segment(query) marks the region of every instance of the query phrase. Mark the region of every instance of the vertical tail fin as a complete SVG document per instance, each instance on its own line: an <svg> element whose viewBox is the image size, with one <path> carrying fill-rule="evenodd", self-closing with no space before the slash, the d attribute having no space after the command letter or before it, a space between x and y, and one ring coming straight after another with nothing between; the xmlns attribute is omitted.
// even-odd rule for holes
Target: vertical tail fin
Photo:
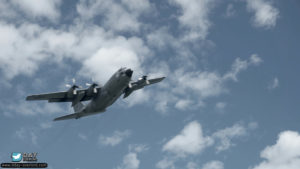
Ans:
<svg viewBox="0 0 300 169"><path fill-rule="evenodd" d="M85 105L81 102L79 102L73 106L74 112L76 113L80 112L84 109Z"/></svg>

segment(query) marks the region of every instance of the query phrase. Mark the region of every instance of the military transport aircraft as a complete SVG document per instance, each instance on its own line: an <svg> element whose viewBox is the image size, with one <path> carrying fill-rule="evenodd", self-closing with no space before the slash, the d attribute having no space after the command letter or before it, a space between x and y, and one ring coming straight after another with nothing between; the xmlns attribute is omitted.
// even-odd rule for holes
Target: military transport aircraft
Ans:
<svg viewBox="0 0 300 169"><path fill-rule="evenodd" d="M124 93L123 99L127 97L134 91L142 88L148 85L156 83L161 81L166 77L162 77L148 80L147 76L143 76L136 81L132 83L131 79L133 72L130 68L121 68L116 72L112 76L104 86L100 86L96 83L90 84L87 89L77 89L80 87L75 84L75 79L73 82L73 86L69 85L70 89L66 91L62 92L58 92L52 93L42 94L27 96L25 100L48 100L48 102L72 102L72 106L75 113L56 118L55 117L54 121L60 120L73 119L78 119L84 116L92 115L98 113L105 112L107 107L111 105ZM84 105L81 101L87 101L91 100L88 104Z"/></svg>

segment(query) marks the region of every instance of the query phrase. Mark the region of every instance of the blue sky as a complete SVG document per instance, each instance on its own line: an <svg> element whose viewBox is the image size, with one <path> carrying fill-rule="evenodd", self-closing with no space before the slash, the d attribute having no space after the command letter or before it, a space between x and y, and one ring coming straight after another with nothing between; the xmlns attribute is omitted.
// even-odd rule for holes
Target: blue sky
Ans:
<svg viewBox="0 0 300 169"><path fill-rule="evenodd" d="M124 169L230 169L235 168L258 169L298 169L300 165L299 102L299 90L300 82L298 76L299 69L300 3L296 0L285 1L273 0L172 0L162 1L140 0L89 0L72 1L4 0L0 2L0 111L0 134L0 162L9 162L11 152L38 152L38 160L49 164L49 169L80 169L101 168ZM53 122L52 119L73 112L68 103L25 102L25 96L33 94L67 90L65 84L76 78L78 84L83 85L92 79L103 85L110 76L121 67L131 67L134 71L133 80L146 73L150 77L166 76L165 81L134 93L126 99L120 99L108 109L105 113L76 120Z"/></svg>

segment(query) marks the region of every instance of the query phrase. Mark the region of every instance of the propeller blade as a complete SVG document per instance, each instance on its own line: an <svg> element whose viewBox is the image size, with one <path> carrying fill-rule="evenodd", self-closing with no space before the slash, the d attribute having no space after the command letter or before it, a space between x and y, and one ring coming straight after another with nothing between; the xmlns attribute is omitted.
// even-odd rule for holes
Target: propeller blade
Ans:
<svg viewBox="0 0 300 169"><path fill-rule="evenodd" d="M86 86L91 86L91 84L90 83L86 83Z"/></svg>
<svg viewBox="0 0 300 169"><path fill-rule="evenodd" d="M64 85L69 88L71 87L73 87L69 84Z"/></svg>
<svg viewBox="0 0 300 169"><path fill-rule="evenodd" d="M149 84L151 83L147 80L146 79L146 84L150 85Z"/></svg>
<svg viewBox="0 0 300 169"><path fill-rule="evenodd" d="M130 83L128 84L129 88L132 88L132 84Z"/></svg>
<svg viewBox="0 0 300 169"><path fill-rule="evenodd" d="M76 79L74 78L72 78L73 85L74 84L76 83Z"/></svg>

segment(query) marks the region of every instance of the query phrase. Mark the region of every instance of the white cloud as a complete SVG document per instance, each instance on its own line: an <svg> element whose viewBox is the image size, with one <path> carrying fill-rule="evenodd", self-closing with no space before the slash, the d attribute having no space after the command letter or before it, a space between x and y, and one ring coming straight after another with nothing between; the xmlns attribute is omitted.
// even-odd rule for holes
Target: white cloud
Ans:
<svg viewBox="0 0 300 169"><path fill-rule="evenodd" d="M0 50L2 51L0 55L0 67L4 73L4 76L9 79L10 79L19 74L25 74L30 75L38 69L38 65L35 63L39 63L42 59L43 60L48 56L39 53L40 48L42 48L41 44L36 42L35 40L31 39L35 33L39 33L40 27L36 25L22 25L19 27L15 27L14 25L10 25L2 22L0 22L0 31L2 35L0 42Z"/></svg>
<svg viewBox="0 0 300 169"><path fill-rule="evenodd" d="M82 68L79 72L80 75L92 77L104 83L103 80L107 80L109 76L122 66L128 66L138 71L142 72L140 66L144 60L149 51L141 39L134 37L127 39L122 36L115 36L108 32L105 32L101 27L93 26L86 28L81 25L74 25L66 30L47 29L36 24L25 23L17 26L3 22L0 22L0 32L4 33L0 41L0 50L2 51L0 55L0 68L6 79L11 79L18 75L32 75L39 69L39 65L46 61L63 64L62 59L67 58L77 61L83 62ZM96 60L100 63L95 64Z"/></svg>
<svg viewBox="0 0 300 169"><path fill-rule="evenodd" d="M218 111L223 112L227 104L224 102L217 102L215 106L215 107Z"/></svg>
<svg viewBox="0 0 300 169"><path fill-rule="evenodd" d="M184 110L188 108L193 102L192 100L186 99L182 99L180 100L175 104L175 108L182 110Z"/></svg>
<svg viewBox="0 0 300 169"><path fill-rule="evenodd" d="M50 29L26 22L18 26L4 22L0 22L0 32L4 33L0 41L0 50L2 51L0 55L0 69L6 79L0 84L7 84L6 80L10 80L19 75L32 75L39 69L39 65L44 62L53 63L64 64L63 59L66 58L83 63L81 69L77 73L82 76L95 79L103 85L113 73L121 67L130 67L136 72L143 73L141 66L148 56L149 50L144 44L142 39L136 37L126 38L122 36L115 36L110 32L106 32L100 27L93 25L85 27L79 23L71 26L65 29ZM150 94L146 92L140 92L134 95L137 96L135 101L131 101L130 105L139 104L145 102Z"/></svg>
<svg viewBox="0 0 300 169"><path fill-rule="evenodd" d="M235 8L234 10L234 5L230 3L231 4L228 4L226 8L225 17L229 18L234 16L236 13Z"/></svg>
<svg viewBox="0 0 300 169"><path fill-rule="evenodd" d="M298 169L300 165L300 136L298 132L292 131L285 131L281 133L280 133L277 141L275 145L268 146L261 152L260 157L266 159L261 162L261 163L251 169Z"/></svg>
<svg viewBox="0 0 300 169"><path fill-rule="evenodd" d="M199 168L197 164L194 162L188 162L186 168L189 169L198 169Z"/></svg>
<svg viewBox="0 0 300 169"><path fill-rule="evenodd" d="M140 153L148 150L150 148L145 144L130 144L128 147L129 151L132 152Z"/></svg>
<svg viewBox="0 0 300 169"><path fill-rule="evenodd" d="M26 22L18 26L10 24L4 22L0 22L0 32L2 33L2 37L0 40L0 50L2 51L0 55L0 68L7 79L11 79L18 75L33 75L38 69L40 64L47 60L50 63L58 63L63 64L61 61L63 57L72 57L73 60L82 59L82 57L89 57L91 53L96 51L96 49L99 45L99 40L104 38L95 38L94 35L99 35L102 29L93 27L82 31L78 29L82 29L77 25L72 28L70 32L68 31L57 29L49 29L36 24L26 23ZM90 42L96 42L98 43L96 47ZM85 40L90 39L89 43ZM79 34L82 36L77 36Z"/></svg>
<svg viewBox="0 0 300 169"><path fill-rule="evenodd" d="M220 161L209 161L211 162L207 162L207 163L203 165L202 169L223 169L224 168L224 164Z"/></svg>
<svg viewBox="0 0 300 169"><path fill-rule="evenodd" d="M78 133L78 137L82 140L85 141L87 141L87 139L88 139L86 135L82 133Z"/></svg>
<svg viewBox="0 0 300 169"><path fill-rule="evenodd" d="M219 140L219 144L216 144L216 149L217 153L228 149L234 145L232 142L232 139L237 138L241 136L242 136L246 135L247 131L247 128L240 124L236 124L231 127L228 127L224 129L218 130L217 132L213 133L212 137L216 140Z"/></svg>
<svg viewBox="0 0 300 169"><path fill-rule="evenodd" d="M184 94L186 90L189 91L195 92L200 98L204 98L218 95L223 92L224 92L222 77L218 74L214 72L210 72L204 71L203 72L199 71L191 72L187 72L181 69L175 71L173 78L177 81L178 86L176 86L180 89L175 88L173 91L178 93L180 92Z"/></svg>
<svg viewBox="0 0 300 169"><path fill-rule="evenodd" d="M233 126L222 129L215 132L210 136L204 136L201 125L197 121L193 121L188 123L179 134L175 136L166 143L165 144L162 149L164 151L170 152L176 155L176 157L185 157L188 155L193 155L201 153L205 148L209 147L214 145L217 153L224 151L235 145L232 140L246 135L250 130L256 129L258 123L250 122L247 127L239 123L233 125ZM162 163L164 164L171 160L166 160Z"/></svg>
<svg viewBox="0 0 300 169"><path fill-rule="evenodd" d="M259 58L257 54L252 54L250 57L249 65L250 64L252 64L256 66L262 63L263 61L260 57Z"/></svg>
<svg viewBox="0 0 300 169"><path fill-rule="evenodd" d="M138 169L140 164L139 158L138 160L137 158L137 154L132 152L128 153L128 154L124 156L123 161L123 163L120 168L119 166L118 169Z"/></svg>
<svg viewBox="0 0 300 169"><path fill-rule="evenodd" d="M138 90L132 93L128 98L129 99L125 99L124 102L125 102L127 106L131 107L131 106L144 103L149 101L150 97L151 97L149 91L148 91L144 89L142 90Z"/></svg>
<svg viewBox="0 0 300 169"><path fill-rule="evenodd" d="M41 103L33 102L29 102L22 99L23 100L13 102L13 103L6 104L6 114L12 114L10 115L16 114L26 116L46 115L51 115L64 112L66 111L61 105L57 104ZM44 124L43 127L47 128L46 126L48 125Z"/></svg>
<svg viewBox="0 0 300 169"><path fill-rule="evenodd" d="M43 129L47 129L52 128L52 124L54 123L50 122L42 122L44 123L40 123L40 127Z"/></svg>
<svg viewBox="0 0 300 169"><path fill-rule="evenodd" d="M106 136L100 135L98 140L99 142L99 144L104 145L116 146L116 145L120 144L123 140L127 138L131 135L131 131L127 130L121 131L116 130L116 132L115 130L111 136Z"/></svg>
<svg viewBox="0 0 300 169"><path fill-rule="evenodd" d="M25 128L20 128L20 129L15 132L17 133L15 133L18 138L20 139L24 139L26 135Z"/></svg>
<svg viewBox="0 0 300 169"><path fill-rule="evenodd" d="M166 143L163 147L163 151L168 151L174 153L178 156L180 157L184 157L187 155L194 154L198 154L205 148L213 144L213 140L211 138L203 136L201 125L196 121L192 121L184 127L184 128L181 132Z"/></svg>
<svg viewBox="0 0 300 169"><path fill-rule="evenodd" d="M226 73L223 77L225 79L231 79L235 81L237 81L237 76L241 71L245 70L251 65L257 66L258 65L261 63L262 63L262 59L256 54L252 54L249 60L242 60L239 58L235 59L234 63L233 63L230 71Z"/></svg>
<svg viewBox="0 0 300 169"><path fill-rule="evenodd" d="M8 0L3 0L1 1L0 2L0 17L3 18L7 19L10 18L15 18L17 15L16 11L12 10L13 8L11 2L10 4Z"/></svg>
<svg viewBox="0 0 300 169"><path fill-rule="evenodd" d="M121 0L122 3L128 8L129 8L130 11L134 13L141 14L150 10L151 9L151 5L149 1L147 0Z"/></svg>
<svg viewBox="0 0 300 169"><path fill-rule="evenodd" d="M136 72L142 73L150 70L154 72L164 71L168 77L161 84L166 85L162 88L172 92L166 92L158 91L161 97L153 99L156 101L155 109L159 111L166 112L169 106L174 106L178 109L191 108L197 108L204 105L203 100L210 97L218 96L223 93L227 92L225 85L226 78L214 71L193 71L186 67L176 68L172 70L166 64L155 63L149 66L146 64L151 58L152 53L144 43L143 39L133 36L129 38L122 36L117 36L115 30L111 29L107 30L93 23L88 22L83 18L93 18L98 15L102 14L100 9L108 3L113 3L137 18L152 7L149 1L138 2L131 0L124 0L118 3L114 1L110 2L102 1L89 1L81 0L77 5L77 9L80 14L81 18L75 18L74 24L56 29L43 27L39 25L25 22L19 25L9 24L5 22L0 22L0 31L4 32L3 36L0 40L0 69L6 79L10 80L19 75L33 75L39 70L39 66L43 63L56 63L60 65L65 64L64 59L70 59L76 62L82 63L81 68L77 73L82 76L94 79L102 85L119 67L131 67ZM166 39L170 42L163 40L159 43L163 46L167 42L178 48L181 60L189 65L193 65L193 60L191 51L182 47L182 42L177 42L174 37L168 34ZM143 91L132 95L129 106L143 103L148 101L152 93ZM187 11L185 7L192 8L186 1L180 2L174 2L183 8L183 14L181 17L189 23L189 18L195 15L200 15L206 18L207 14L194 14L196 11ZM158 38L169 30L161 28L156 35L147 37L147 43L153 45ZM196 4L196 8L205 8L206 11L208 6L213 6L212 2L201 1L201 2L191 1ZM236 75L242 69L237 69L236 72L230 72L229 78L236 79ZM255 65L255 57L251 56L250 61L246 61L248 65ZM192 97L187 97L186 92L192 93ZM153 69L154 68L164 67L161 69Z"/></svg>
<svg viewBox="0 0 300 169"><path fill-rule="evenodd" d="M159 92L158 90L159 94L159 97L154 97L155 102L156 102L155 106L155 110L162 113L163 115L167 115L168 113L169 106L170 102L172 103L176 101L176 95L175 97L172 93L164 91Z"/></svg>
<svg viewBox="0 0 300 169"><path fill-rule="evenodd" d="M86 74L96 78L96 80L102 81L103 83L107 81L112 74L116 72L119 68L124 67L128 67L136 71L140 71L141 67L140 66L143 60L143 53L134 50L139 47L143 48L142 40L135 38L131 38L127 40L124 38L120 38L115 40L112 45L108 44L108 46L100 48L97 52L83 62L83 66L81 70L80 69L80 74ZM102 71L104 73L98 73Z"/></svg>
<svg viewBox="0 0 300 169"><path fill-rule="evenodd" d="M199 38L201 39L205 39L208 33L208 29L210 28L211 24L209 20L209 14L214 6L216 1L212 0L170 0L171 2L177 5L181 8L182 12L182 13L178 18L179 21L182 26L187 28L188 30L187 34L185 34L184 40L190 41L191 40L195 40Z"/></svg>
<svg viewBox="0 0 300 169"><path fill-rule="evenodd" d="M116 168L119 169L138 169L140 164L140 160L137 157L138 153L144 152L144 151L148 150L147 146L145 145L129 145L129 153L127 154L123 157L123 161L121 165Z"/></svg>
<svg viewBox="0 0 300 169"><path fill-rule="evenodd" d="M212 146L216 149L216 153L227 150L236 144L233 143L233 140L246 135L250 132L249 131L257 128L257 123L251 122L246 126L242 125L241 123L237 123L230 127L225 128L217 131L213 133L209 136L204 136L201 126L197 121L192 121L186 125L180 133L172 138L163 145L162 151L170 153L165 155L162 159L156 163L156 168L165 169L169 168L174 169L176 168L175 164L178 160L182 160L189 159L189 155L197 155L204 151L207 148ZM224 167L223 163L219 161L210 161L202 166L202 169L223 169ZM191 161L185 166L189 169L196 169L200 168L195 162Z"/></svg>
<svg viewBox="0 0 300 169"><path fill-rule="evenodd" d="M37 137L38 138L36 133L33 129L22 127L20 129L15 132L15 136L19 139L23 141L28 141L29 139L31 143L36 146L38 145L37 141Z"/></svg>
<svg viewBox="0 0 300 169"><path fill-rule="evenodd" d="M121 31L138 32L140 28L141 24L139 21L139 16L151 9L151 6L148 0L142 0L138 1L134 0L122 0L121 3L117 1L108 1L102 0L98 1L92 0L81 0L77 5L77 11L83 19L88 20L93 18L97 16L103 16L102 21L106 28L116 31Z"/></svg>
<svg viewBox="0 0 300 169"><path fill-rule="evenodd" d="M15 0L10 1L27 15L33 18L37 18L42 17L50 19L52 21L54 21L60 17L60 12L59 8L61 3L61 0L41 0L43 1L37 0L21 0L23 1Z"/></svg>
<svg viewBox="0 0 300 169"><path fill-rule="evenodd" d="M251 122L249 123L248 124L248 129L253 130L258 128L259 126L257 122Z"/></svg>
<svg viewBox="0 0 300 169"><path fill-rule="evenodd" d="M272 82L268 87L269 90L272 90L279 87L279 79L276 77L275 77Z"/></svg>
<svg viewBox="0 0 300 169"><path fill-rule="evenodd" d="M148 45L160 51L167 52L169 53L170 47L172 51L173 49L174 55L171 59L175 61L175 65L180 63L180 68L184 68L187 69L192 67L196 67L195 63L198 58L190 51L190 44L186 41L180 37L173 35L170 33L172 29L170 27L164 26L153 31L146 36ZM210 48L214 45L211 41L207 40L203 40L199 42L197 42L197 48ZM184 33L183 33L178 36L185 35ZM166 63L163 60L162 63ZM157 67L159 66L154 66Z"/></svg>
<svg viewBox="0 0 300 169"><path fill-rule="evenodd" d="M175 169L174 163L175 161L174 159L170 159L166 157L163 158L163 159L158 162L157 161L156 168L163 169L171 168L169 169Z"/></svg>
<svg viewBox="0 0 300 169"><path fill-rule="evenodd" d="M279 17L279 10L273 6L272 1L268 0L247 0L247 8L250 12L254 12L255 14L253 18L253 22L254 26L258 27L271 28L275 26L276 24L276 22Z"/></svg>
<svg viewBox="0 0 300 169"><path fill-rule="evenodd" d="M180 47L180 43L176 40L175 39L169 32L168 28L166 27L162 27L156 30L155 30L147 35L147 43L152 46L161 50L166 48L166 46L173 46L174 49L177 49L175 48Z"/></svg>
<svg viewBox="0 0 300 169"><path fill-rule="evenodd" d="M203 107L205 104L204 100L211 97L215 97L228 92L228 90L226 87L226 83L231 80L236 81L238 80L238 74L250 66L254 66L258 65L262 63L262 59L255 54L252 54L249 59L245 60L238 58L234 61L229 71L222 75L215 71L203 71L199 70L195 71L182 68L175 69L174 71L167 70L169 71L164 71L167 73L167 77L164 81L164 86L161 87L164 89L171 90L171 92L166 93L162 91L158 90L160 97L155 98L156 103L156 110L161 112L165 115L169 107L174 105L177 109L181 110L192 109L196 108ZM187 97L187 92L189 94Z"/></svg>
<svg viewBox="0 0 300 169"><path fill-rule="evenodd" d="M109 32L105 32L102 28L94 25L86 28L79 24L72 26L65 30L48 29L35 24L23 24L18 27L5 23L0 23L0 29L5 30L5 36L0 41L0 50L2 51L0 55L0 68L7 79L11 79L20 74L31 75L35 73L38 69L40 64L46 61L51 61L63 64L62 59L67 58L83 63L81 68L78 74L90 78L91 77L102 84L119 68L124 66L133 68L136 72L143 73L142 64L149 59L150 50L144 44L142 39L136 37L126 38L122 36L115 36ZM262 61L257 55L252 55L248 61L237 59L233 65L233 69L225 75L221 76L217 72L201 71L188 71L184 69L176 69L173 73L166 64L154 64L164 68L150 69L155 72L159 70L165 73L168 77L164 82L166 88L173 91L166 93L165 98L160 90L160 97L156 99L157 103L155 107L158 111L166 112L169 106L174 104L176 108L182 109L190 104L182 104L182 100L189 100L189 98L185 98L187 92L191 92L199 99L189 107L198 107L203 105L203 100L209 97L216 96L227 91L224 85L226 79L237 79L237 75L241 70L245 70L250 65L257 65ZM146 102L149 97L149 92L141 92L136 94L136 101L130 102L130 106Z"/></svg>

